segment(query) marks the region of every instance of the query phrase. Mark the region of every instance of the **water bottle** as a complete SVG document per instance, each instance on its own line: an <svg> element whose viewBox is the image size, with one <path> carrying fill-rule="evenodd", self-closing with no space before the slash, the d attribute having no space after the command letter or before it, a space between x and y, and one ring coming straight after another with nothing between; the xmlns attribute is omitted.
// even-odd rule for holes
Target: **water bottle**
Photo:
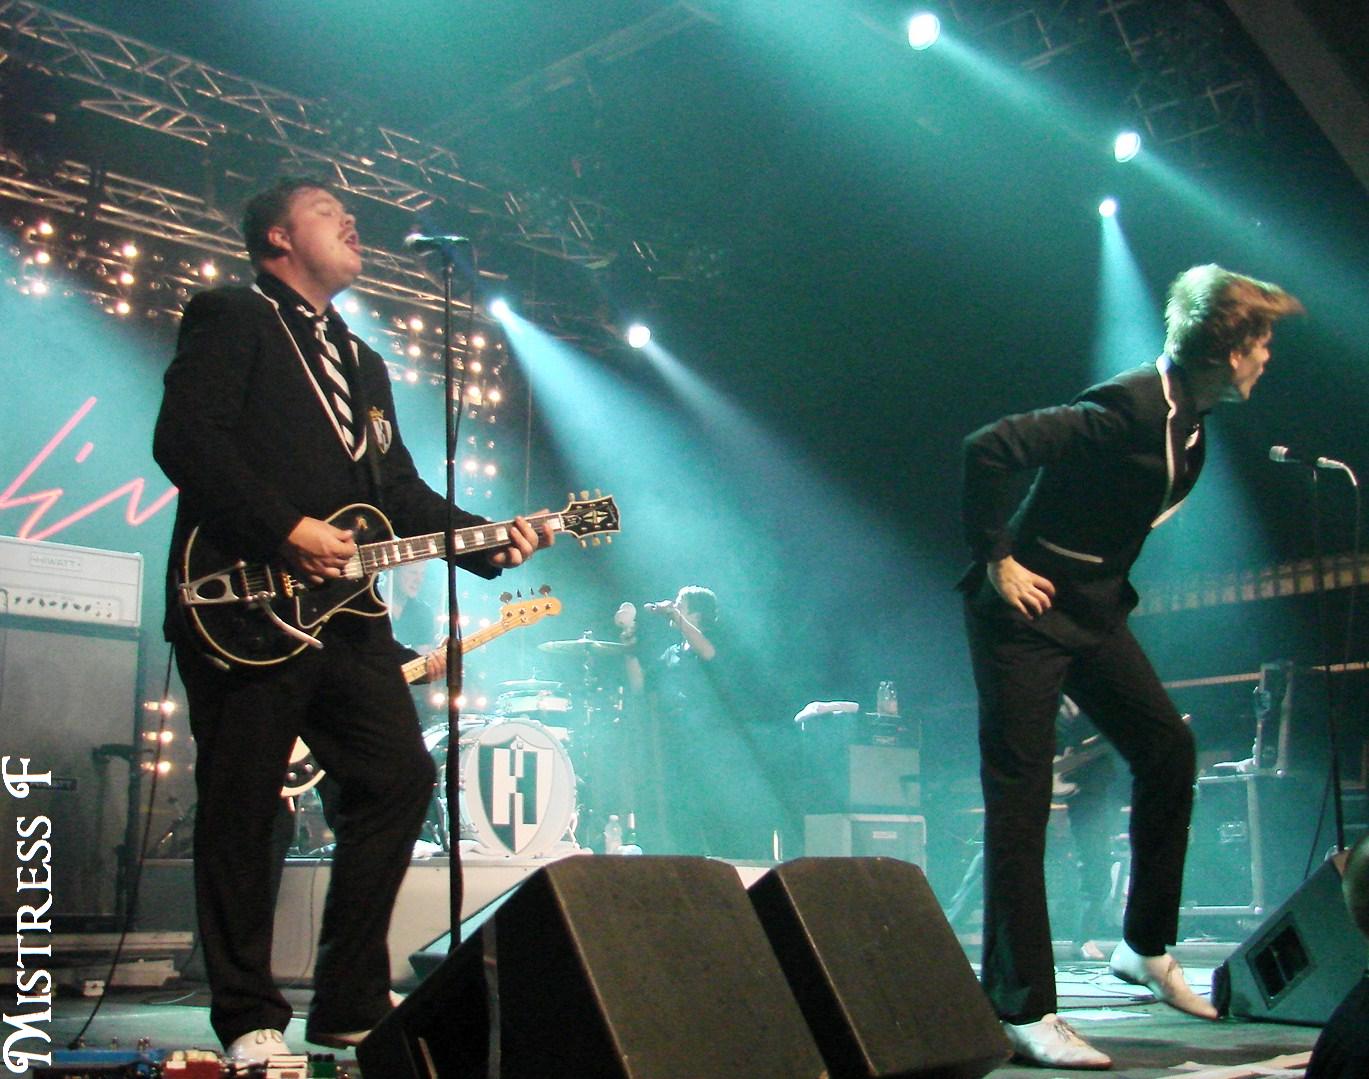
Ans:
<svg viewBox="0 0 1369 1079"><path fill-rule="evenodd" d="M643 853L642 849L638 841L635 823L635 812L629 812L627 819L627 828L623 838L622 845L618 848L618 853L624 855L639 855Z"/></svg>
<svg viewBox="0 0 1369 1079"><path fill-rule="evenodd" d="M609 814L604 830L604 854L616 854L621 850L623 833L619 814Z"/></svg>
<svg viewBox="0 0 1369 1079"><path fill-rule="evenodd" d="M892 680L880 681L877 691L876 714L883 716L898 716L898 704L896 686Z"/></svg>

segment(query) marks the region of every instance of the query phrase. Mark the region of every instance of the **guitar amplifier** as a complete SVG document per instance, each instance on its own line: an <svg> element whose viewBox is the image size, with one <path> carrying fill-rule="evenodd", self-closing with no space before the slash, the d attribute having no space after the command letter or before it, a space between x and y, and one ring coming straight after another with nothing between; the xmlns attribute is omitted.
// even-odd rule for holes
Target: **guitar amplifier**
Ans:
<svg viewBox="0 0 1369 1079"><path fill-rule="evenodd" d="M805 855L839 857L890 857L917 864L926 872L927 866L927 833L925 817L895 814L850 813L809 815L805 817Z"/></svg>
<svg viewBox="0 0 1369 1079"><path fill-rule="evenodd" d="M833 715L805 724L802 734L802 805L807 814L867 812L907 813L921 808L920 785L921 727L916 720L887 716Z"/></svg>
<svg viewBox="0 0 1369 1079"><path fill-rule="evenodd" d="M1303 868L1316 837L1317 804L1322 784L1312 775L1281 775L1250 773L1199 777L1197 786L1183 891L1183 914L1190 915L1260 917L1287 899L1303 880Z"/></svg>
<svg viewBox="0 0 1369 1079"><path fill-rule="evenodd" d="M13 616L136 629L140 625L143 567L142 555L0 536L0 611Z"/></svg>

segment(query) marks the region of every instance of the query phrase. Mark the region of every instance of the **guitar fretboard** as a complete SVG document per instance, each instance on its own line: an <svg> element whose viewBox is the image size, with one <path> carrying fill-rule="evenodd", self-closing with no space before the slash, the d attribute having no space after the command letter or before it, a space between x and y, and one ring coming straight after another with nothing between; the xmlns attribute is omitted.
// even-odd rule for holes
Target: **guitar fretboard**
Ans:
<svg viewBox="0 0 1369 1079"><path fill-rule="evenodd" d="M356 564L361 574L367 576L405 564L444 556L446 552L446 532L440 532L367 544L357 549ZM471 526L456 530L453 536L453 551L458 554L485 550L506 545L509 541L512 521ZM532 514L526 518L536 529L546 522L553 532L565 530L561 513Z"/></svg>

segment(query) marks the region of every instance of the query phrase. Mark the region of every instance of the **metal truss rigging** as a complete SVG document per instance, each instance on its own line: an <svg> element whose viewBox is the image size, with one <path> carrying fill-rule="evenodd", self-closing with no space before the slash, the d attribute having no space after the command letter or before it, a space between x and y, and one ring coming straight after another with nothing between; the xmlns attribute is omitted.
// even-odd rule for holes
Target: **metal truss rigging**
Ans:
<svg viewBox="0 0 1369 1079"><path fill-rule="evenodd" d="M1128 111L1153 145L1184 145L1200 161L1218 140L1249 137L1260 132L1262 84L1247 51L1238 46L1229 16L1218 5L1200 0L950 0L949 6L963 34L1030 71L1056 64L1105 62L1118 88L1118 105Z"/></svg>
<svg viewBox="0 0 1369 1079"><path fill-rule="evenodd" d="M674 249L616 235L602 206L570 199L533 199L525 192L487 185L471 177L452 151L431 142L349 115L329 102L305 98L165 50L25 0L0 0L0 49L6 61L16 61L91 89L78 104L89 111L206 148L237 138L273 148L308 171L326 173L341 190L413 213L441 204L494 224L496 239L591 268L607 265L622 253L660 260ZM684 276L684 264L658 263L648 267L674 279Z"/></svg>

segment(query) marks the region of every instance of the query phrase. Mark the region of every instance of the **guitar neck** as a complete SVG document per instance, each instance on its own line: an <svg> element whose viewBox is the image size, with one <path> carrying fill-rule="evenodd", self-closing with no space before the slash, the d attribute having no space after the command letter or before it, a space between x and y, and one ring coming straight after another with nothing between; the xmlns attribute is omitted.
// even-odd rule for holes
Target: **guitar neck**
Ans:
<svg viewBox="0 0 1369 1079"><path fill-rule="evenodd" d="M486 627L469 636L461 638L460 651L463 656L468 653L521 624L520 622L502 620ZM401 665L401 669L406 682L413 684L426 675L427 656L421 655Z"/></svg>
<svg viewBox="0 0 1369 1079"><path fill-rule="evenodd" d="M447 535L444 531L411 537L399 538L361 545L356 556L361 574L368 576L406 564L447 556ZM474 553L504 546L510 542L510 531L514 523L510 521L485 523L456 530L453 535L453 549L457 554ZM564 531L565 525L561 511L527 515L525 519L536 529L546 523L553 532Z"/></svg>

